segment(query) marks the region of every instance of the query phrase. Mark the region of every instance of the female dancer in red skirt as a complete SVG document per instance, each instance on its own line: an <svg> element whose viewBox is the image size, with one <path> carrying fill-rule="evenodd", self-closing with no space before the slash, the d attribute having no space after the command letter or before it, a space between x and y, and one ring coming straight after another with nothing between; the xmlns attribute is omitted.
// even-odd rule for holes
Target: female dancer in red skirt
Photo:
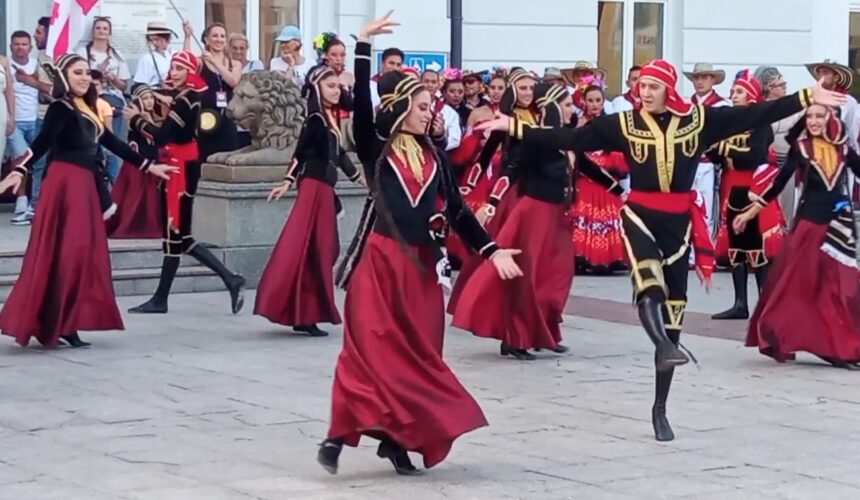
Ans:
<svg viewBox="0 0 860 500"><path fill-rule="evenodd" d="M500 281L494 269L483 262L472 275L458 278L459 298L454 308L449 310L453 315L453 325L483 337L495 338L501 341L501 354L523 360L536 359L527 349L549 349L560 354L569 350L561 344L560 323L574 275L574 252L570 243L571 229L567 214L572 196L572 172L574 157L561 152L525 149L523 156L529 162L521 164L517 188L519 200L499 230L497 240L500 245L522 249L523 253L518 259L526 278L505 283ZM541 112L541 126L558 128L571 121L574 111L572 98L563 86L540 84L535 91L536 102ZM600 183L622 194L617 181L607 174ZM601 171L585 159L575 164L582 169Z"/></svg>
<svg viewBox="0 0 860 500"><path fill-rule="evenodd" d="M107 236L116 239L149 239L162 238L160 197L157 178L145 175L138 169L133 166L123 165L112 191L112 195L118 206L115 216L106 221ZM141 117L149 122L154 123L152 116L156 102L153 90L146 84L137 85L132 94L132 103L141 113ZM150 139L135 130L129 130L128 141L130 147L146 158L154 160L158 157L158 149Z"/></svg>
<svg viewBox="0 0 860 500"><path fill-rule="evenodd" d="M331 423L326 440L320 445L317 460L329 473L336 473L342 445L356 446L363 434L382 440L377 455L390 460L399 474L417 473L406 451L421 452L427 469L444 460L457 436L487 424L482 411L442 359L444 324L443 294L439 282L445 266L439 239L448 223L495 265L501 275L512 279L522 273L512 258L516 251L498 249L463 203L452 175L444 159L425 134L432 115L430 94L415 77L398 72L385 73L379 80L381 103L375 119L370 95L371 35L390 32L394 22L388 16L368 24L360 32L356 49L356 73L354 127L357 150L372 192L355 239L338 272L339 281L347 284L345 307L344 345L337 362L332 392Z"/></svg>
<svg viewBox="0 0 860 500"><path fill-rule="evenodd" d="M481 223L486 226L491 236L496 233L516 202L517 197L513 195L508 196L510 186L515 183L520 171L518 167L524 159L522 158L520 141L512 139L501 133L492 133L483 148L479 161L483 172L488 175L492 175L489 168L490 162L500 147L502 154L501 173L492 180L493 186L486 203L476 212L476 216ZM502 114L515 117L525 123L532 124L537 123L537 115L533 105L536 80L535 76L521 68L512 68L508 78L507 86L500 103L499 110Z"/></svg>
<svg viewBox="0 0 860 500"><path fill-rule="evenodd" d="M832 110L819 105L813 105L806 111L806 116L789 136L798 137L787 162L770 186L749 196L756 203L751 209L735 218L734 229L742 234L747 224L753 221L761 206L774 201L799 167L803 180L804 189L798 208L796 223L775 260L750 323L746 345L758 348L761 353L780 362L794 359L796 351L804 351L814 354L835 366L850 369L860 369L860 282L858 276L856 252L857 236L848 187L849 168L855 176L860 176L860 158L847 144L843 125Z"/></svg>
<svg viewBox="0 0 860 500"><path fill-rule="evenodd" d="M155 176L166 178L175 168L153 164L135 152L104 128L96 112L96 94L85 58L75 55L64 55L57 62L53 85L55 101L49 107L42 130L13 172L0 183L0 193L19 188L30 167L50 150L51 163L42 186L41 199L36 212L20 274L0 314L0 330L25 347L33 336L43 345L53 348L62 339L74 348L90 345L79 338L77 330L122 330L123 323L115 301L106 234L94 180L100 146L104 147L136 167Z"/></svg>
<svg viewBox="0 0 860 500"><path fill-rule="evenodd" d="M133 129L150 139L156 146L161 148L167 163L179 167L179 174L162 184L161 197L163 210L162 227L164 253L160 278L157 288L152 298L139 306L129 309L129 313L152 314L163 314L168 312L168 298L172 284L179 267L181 254L185 253L213 271L222 279L230 294L232 314L238 314L244 303L245 278L233 273L206 247L198 243L191 234L194 196L197 190L201 172L201 152L197 141L201 96L208 87L200 73L201 61L190 51L180 51L172 56L169 78L172 85L177 91L166 120L158 127L143 118L137 108L127 107L123 113Z"/></svg>
<svg viewBox="0 0 860 500"><path fill-rule="evenodd" d="M573 222L573 244L578 272L591 272L597 274L606 274L626 268L622 235L620 211L623 204L620 197L608 192L605 187L594 182L580 172L576 181L576 200L571 210ZM623 185L627 175L627 168L623 153L600 151L587 154L588 159L609 172ZM591 85L582 92L585 109L577 125L582 126L603 115L605 98L602 87Z"/></svg>
<svg viewBox="0 0 860 500"><path fill-rule="evenodd" d="M319 66L310 72L304 89L308 105L308 113L293 160L283 183L273 189L268 201L280 199L298 178L298 196L261 278L257 292L254 313L314 337L329 335L318 327L317 323L340 324L341 320L334 298L333 268L340 252L337 228L337 202L334 187L338 178L337 165L353 181L359 181L360 175L343 149L338 106L341 90L337 75L329 66Z"/></svg>
<svg viewBox="0 0 860 500"><path fill-rule="evenodd" d="M749 269L753 269L759 292L763 287L768 264L776 254L783 238L782 213L777 201L757 215L753 224L745 226L744 232L728 231L728 256L731 264L735 301L730 309L712 316L715 320L738 319L747 319L749 315L747 296L747 282ZM749 194L751 186L755 183L756 175L766 175L768 171L776 171L768 165L769 148L774 138L770 124L739 134L720 142L709 155L717 163L723 164L725 168L722 178L727 194L725 211L727 227L732 227L734 219L750 207ZM763 101L760 83L748 70L742 70L737 76L733 84L731 96L734 107L744 107Z"/></svg>

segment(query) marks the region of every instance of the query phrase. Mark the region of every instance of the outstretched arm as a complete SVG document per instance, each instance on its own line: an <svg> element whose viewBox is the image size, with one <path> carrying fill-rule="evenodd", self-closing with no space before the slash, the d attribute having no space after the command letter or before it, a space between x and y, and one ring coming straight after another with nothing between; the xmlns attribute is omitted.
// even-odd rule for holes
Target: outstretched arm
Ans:
<svg viewBox="0 0 860 500"><path fill-rule="evenodd" d="M576 154L575 168L585 176L596 183L604 187L609 192L620 197L625 191L618 182L615 177L611 175L608 171L594 163L584 154Z"/></svg>
<svg viewBox="0 0 860 500"><path fill-rule="evenodd" d="M375 134L373 106L370 93L370 86L371 46L368 39L361 39L357 42L355 56L355 68L356 84L354 89L353 108L353 131L356 147L356 151L365 168L371 167L376 160L374 156Z"/></svg>
<svg viewBox="0 0 860 500"><path fill-rule="evenodd" d="M575 128L541 128L531 126L515 118L511 120L508 132L511 136L522 139L528 146L584 152L601 150L614 151L626 149L622 132L620 119L624 119L625 113L617 115L605 115L595 119L586 126Z"/></svg>

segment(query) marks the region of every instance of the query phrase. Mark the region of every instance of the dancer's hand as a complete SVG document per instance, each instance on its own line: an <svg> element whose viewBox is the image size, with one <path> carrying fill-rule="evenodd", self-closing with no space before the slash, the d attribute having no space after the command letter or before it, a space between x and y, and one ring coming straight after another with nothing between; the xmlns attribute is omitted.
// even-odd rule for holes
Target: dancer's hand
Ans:
<svg viewBox="0 0 860 500"><path fill-rule="evenodd" d="M476 124L473 130L480 131L500 131L507 132L510 126L511 118L498 112L495 115L494 119Z"/></svg>
<svg viewBox="0 0 860 500"><path fill-rule="evenodd" d="M713 281L711 276L706 277L700 269L696 267L696 272L701 284L707 293L710 294L712 290Z"/></svg>
<svg viewBox="0 0 860 500"><path fill-rule="evenodd" d="M140 113L137 107L133 106L127 106L123 108L122 115L125 120L129 121Z"/></svg>
<svg viewBox="0 0 860 500"><path fill-rule="evenodd" d="M365 42L369 42L371 36L382 34L388 34L393 33L392 27L401 24L390 18L394 11L395 10L390 10L386 15L379 19L370 22L363 26L358 35L358 41Z"/></svg>
<svg viewBox="0 0 860 500"><path fill-rule="evenodd" d="M823 77L818 80L816 84L812 89L812 98L814 103L825 106L838 107L845 103L847 99L845 94L828 90L823 87L824 78Z"/></svg>
<svg viewBox="0 0 860 500"><path fill-rule="evenodd" d="M512 257L522 253L521 250L511 249L498 249L490 258L490 260L496 269L499 276L502 280L508 280L523 276L523 272Z"/></svg>
<svg viewBox="0 0 860 500"><path fill-rule="evenodd" d="M275 201L280 200L291 187L293 182L286 180L280 184L273 188L268 197L267 202Z"/></svg>
<svg viewBox="0 0 860 500"><path fill-rule="evenodd" d="M481 225L481 226L485 227L488 220L492 217L491 213L492 209L491 205L485 204L478 209L475 213L475 217Z"/></svg>
<svg viewBox="0 0 860 500"><path fill-rule="evenodd" d="M0 183L0 194L4 193L11 188L13 193L13 194L17 193L22 183L23 179L23 175L19 172L13 171L3 179Z"/></svg>
<svg viewBox="0 0 860 500"><path fill-rule="evenodd" d="M176 166L169 165L163 164L154 164L149 166L147 172L155 176L166 180L170 180L170 175L180 172L180 168Z"/></svg>
<svg viewBox="0 0 860 500"><path fill-rule="evenodd" d="M735 217L733 224L733 229L735 234L739 234L743 232L750 221L757 216L760 210L757 206L753 206L753 207Z"/></svg>

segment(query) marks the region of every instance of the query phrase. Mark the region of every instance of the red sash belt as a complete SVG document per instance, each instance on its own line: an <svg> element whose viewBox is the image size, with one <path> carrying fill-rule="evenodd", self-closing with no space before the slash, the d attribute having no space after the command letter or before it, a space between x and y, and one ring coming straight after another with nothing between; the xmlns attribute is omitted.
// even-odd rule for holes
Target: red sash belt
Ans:
<svg viewBox="0 0 860 500"><path fill-rule="evenodd" d="M694 250L696 266L703 276L707 278L713 274L715 262L714 249L706 219L704 201L695 190L684 193L639 191L634 190L629 193L628 202L643 206L650 209L658 211L677 214L689 212L692 224L692 243Z"/></svg>
<svg viewBox="0 0 860 500"><path fill-rule="evenodd" d="M186 163L192 161L197 161L199 158L199 152L196 140L191 142L181 144L171 143L165 146L163 150L165 160L168 165L179 167L179 172L171 175L169 180L166 181L166 192L168 224L172 229L179 230L180 224L180 203L181 197L187 192L186 173Z"/></svg>

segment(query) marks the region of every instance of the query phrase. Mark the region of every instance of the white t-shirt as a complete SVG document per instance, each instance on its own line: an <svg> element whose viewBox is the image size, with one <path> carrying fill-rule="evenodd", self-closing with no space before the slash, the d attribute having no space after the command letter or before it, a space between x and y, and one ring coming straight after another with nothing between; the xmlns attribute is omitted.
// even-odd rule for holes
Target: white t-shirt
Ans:
<svg viewBox="0 0 860 500"><path fill-rule="evenodd" d="M164 54L154 50L151 50L141 56L137 64L136 72L134 76L134 82L146 84L154 88L159 88L164 80L166 80L169 72L171 59L173 55L173 51L168 47Z"/></svg>
<svg viewBox="0 0 860 500"><path fill-rule="evenodd" d="M93 48L89 51L89 63L90 69L94 69L102 71L106 77L108 73L117 75L119 79L126 81L131 80L131 75L127 64L122 56L114 49L109 53L97 50ZM105 79L103 83L103 93L115 96L124 100L122 91L114 87ZM85 44L77 50L77 53L86 59L88 56L87 48Z"/></svg>
<svg viewBox="0 0 860 500"><path fill-rule="evenodd" d="M305 58L305 61L294 69L294 80L299 86L303 86L307 75L316 65L316 63L310 59ZM285 72L290 69L290 65L280 57L271 59L269 67L270 71L278 71Z"/></svg>
<svg viewBox="0 0 860 500"><path fill-rule="evenodd" d="M457 148L459 146L462 139L462 131L460 125L460 116L450 105L445 104L442 109L442 114L445 126L447 140L446 151L450 151Z"/></svg>
<svg viewBox="0 0 860 500"><path fill-rule="evenodd" d="M31 75L37 72L38 62L37 58L30 57L26 65L22 65L9 58L9 62L12 70L12 78L15 97L15 119L19 122L36 122L38 115L38 89L30 86L18 81L16 74L19 69L24 72Z"/></svg>

